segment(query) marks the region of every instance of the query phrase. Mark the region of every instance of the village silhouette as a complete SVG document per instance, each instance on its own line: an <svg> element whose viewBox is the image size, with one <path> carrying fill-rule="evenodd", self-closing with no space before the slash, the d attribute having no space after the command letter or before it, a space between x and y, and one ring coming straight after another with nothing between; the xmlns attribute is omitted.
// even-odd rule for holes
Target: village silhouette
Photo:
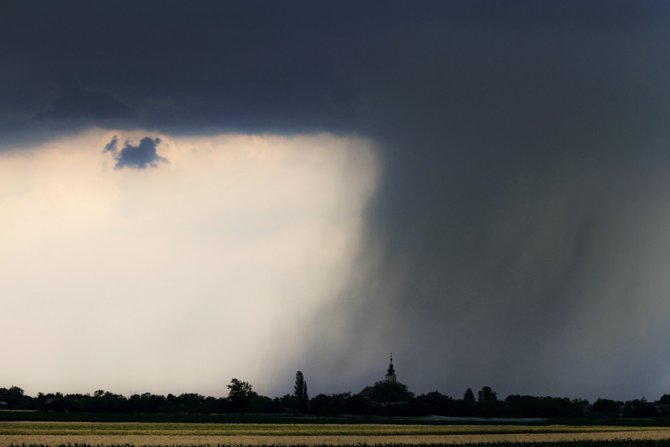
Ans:
<svg viewBox="0 0 670 447"><path fill-rule="evenodd" d="M213 397L192 393L160 395L150 393L134 394L129 397L102 390L89 394L40 393L35 397L29 396L19 387L0 388L0 420L13 420L19 410L22 420L31 411L35 420L51 419L60 414L66 418L98 420L103 414L114 415L158 415L163 419L168 415L197 415L203 416L230 415L256 417L260 415L279 416L283 415L323 417L360 416L437 417L446 420L475 420L481 418L540 419L570 419L659 418L670 417L670 394L665 394L655 401L648 401L644 398L625 401L600 398L591 403L587 400L545 396L511 395L502 400L490 386L484 386L476 393L468 387L461 398L453 398L437 391L416 395L398 379L391 354L388 368L384 377L371 386L367 386L357 393L346 392L331 394L318 394L310 399L306 379L302 371L295 372L294 393L272 398L256 393L249 382L234 377L227 386L227 397ZM111 415L110 420L118 419Z"/></svg>

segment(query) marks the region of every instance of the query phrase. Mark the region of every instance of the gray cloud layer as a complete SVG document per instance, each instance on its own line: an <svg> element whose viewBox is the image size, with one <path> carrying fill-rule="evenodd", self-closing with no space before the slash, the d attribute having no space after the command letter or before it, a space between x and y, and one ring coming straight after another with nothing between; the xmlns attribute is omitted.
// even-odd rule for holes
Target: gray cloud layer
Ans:
<svg viewBox="0 0 670 447"><path fill-rule="evenodd" d="M53 100L47 110L38 114L37 118L59 121L71 120L76 121L82 121L103 122L107 120L123 117L129 113L129 107L113 98L107 94L92 91L75 82L68 82L60 85L58 94Z"/></svg>
<svg viewBox="0 0 670 447"><path fill-rule="evenodd" d="M201 2L188 6L180 2L92 3L6 2L0 15L2 51L5 68L0 75L0 135L6 145L93 125L137 128L187 134L228 131L294 133L326 130L371 136L380 146L384 174L379 192L367 215L367 238L349 285L334 309L325 309L319 332L304 328L313 348L306 348L304 369L318 375L324 388L355 387L357 383L376 379L369 368L380 368L390 349L396 353L400 378L419 391L434 387L457 395L467 386L491 385L503 392L655 397L670 386L666 375L670 353L661 341L670 335L662 316L670 310L665 302L670 286L664 276L668 252L666 190L670 63L667 53L669 6L663 1L473 1L453 2L286 2ZM129 149L127 166L144 167L157 157L155 150ZM342 372L336 377L328 376L336 366Z"/></svg>

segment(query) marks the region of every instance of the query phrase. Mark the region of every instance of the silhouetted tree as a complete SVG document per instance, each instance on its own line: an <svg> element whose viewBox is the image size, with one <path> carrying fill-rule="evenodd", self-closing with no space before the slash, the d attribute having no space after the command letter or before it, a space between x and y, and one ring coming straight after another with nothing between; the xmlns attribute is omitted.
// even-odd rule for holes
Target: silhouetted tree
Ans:
<svg viewBox="0 0 670 447"><path fill-rule="evenodd" d="M469 388L465 391L463 399L466 402L475 402L475 397L473 392L471 388Z"/></svg>
<svg viewBox="0 0 670 447"><path fill-rule="evenodd" d="M274 399L275 404L280 412L293 412L297 411L298 407L298 400L295 395L291 394L287 394L280 397Z"/></svg>
<svg viewBox="0 0 670 447"><path fill-rule="evenodd" d="M416 407L415 412L418 415L426 415L430 414L447 416L452 414L454 410L454 400L448 396L442 394L437 391L433 391L423 395L418 396L415 403Z"/></svg>
<svg viewBox="0 0 670 447"><path fill-rule="evenodd" d="M269 397L260 395L252 391L247 408L250 412L257 413L269 413L276 412L277 408L274 401Z"/></svg>
<svg viewBox="0 0 670 447"><path fill-rule="evenodd" d="M4 388L0 388L0 401L6 402L10 408L18 409L24 407L24 390L17 386L12 386L8 389Z"/></svg>
<svg viewBox="0 0 670 447"><path fill-rule="evenodd" d="M607 399L603 399L599 398L593 403L592 407L593 411L602 416L609 417L615 417L620 416L623 409L623 402Z"/></svg>
<svg viewBox="0 0 670 447"><path fill-rule="evenodd" d="M510 395L505 400L503 406L498 405L496 409L499 413L496 415L503 415L509 417L532 417L553 418L576 417L581 417L583 413L582 401L572 400L568 398L546 397L542 397L523 395Z"/></svg>
<svg viewBox="0 0 670 447"><path fill-rule="evenodd" d="M250 400L255 394L252 389L252 387L248 382L233 378L227 387L229 390L228 398L232 409L239 412L244 413L249 405Z"/></svg>
<svg viewBox="0 0 670 447"><path fill-rule="evenodd" d="M296 399L299 411L306 411L309 400L307 389L307 384L304 378L302 371L297 371L295 376L294 395Z"/></svg>
<svg viewBox="0 0 670 447"><path fill-rule="evenodd" d="M406 385L399 382L387 381L379 381L371 388L370 395L371 400L387 404L394 402L404 402L409 400L414 395L408 389Z"/></svg>
<svg viewBox="0 0 670 447"><path fill-rule="evenodd" d="M367 399L359 394L355 394L350 396L346 398L346 412L353 414L367 414L370 410ZM345 395L349 396L349 393L345 393Z"/></svg>
<svg viewBox="0 0 670 447"><path fill-rule="evenodd" d="M455 405L454 409L455 413L454 415L461 416L471 416L475 415L477 406L474 393L470 387L465 392L462 400L455 401Z"/></svg>
<svg viewBox="0 0 670 447"><path fill-rule="evenodd" d="M640 399L636 399L631 401L627 401L624 405L624 417L635 417L637 418L658 416L658 413L654 405L646 401L647 400L643 397Z"/></svg>
<svg viewBox="0 0 670 447"><path fill-rule="evenodd" d="M492 388L488 386L484 386L478 393L478 401L481 402L493 402L498 400L496 392L492 390Z"/></svg>
<svg viewBox="0 0 670 447"><path fill-rule="evenodd" d="M484 417L492 417L503 412L504 405L498 401L497 393L488 386L484 386L478 393L477 414Z"/></svg>
<svg viewBox="0 0 670 447"><path fill-rule="evenodd" d="M331 395L319 394L310 401L310 405L311 411L318 415L334 416L346 413L361 414L355 406L360 405L365 406L365 399L360 396L356 396L356 400L352 401L352 397L350 393L340 393ZM362 403L360 399L364 400Z"/></svg>

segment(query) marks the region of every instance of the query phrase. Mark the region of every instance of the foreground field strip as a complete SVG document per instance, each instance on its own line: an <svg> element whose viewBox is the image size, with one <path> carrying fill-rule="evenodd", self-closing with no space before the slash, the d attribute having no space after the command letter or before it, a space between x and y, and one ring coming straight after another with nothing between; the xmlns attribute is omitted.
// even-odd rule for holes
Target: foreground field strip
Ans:
<svg viewBox="0 0 670 447"><path fill-rule="evenodd" d="M366 436L357 435L339 436L332 435L310 436L278 436L237 435L203 436L173 435L50 435L35 434L31 435L0 435L0 447L35 444L47 446L57 446L65 444L88 444L94 446L127 445L140 446L176 446L180 445L197 446L235 445L244 446L345 446L394 444L413 445L444 444L469 444L503 442L525 443L542 442L594 441L615 440L670 440L670 430L627 430L604 432L576 433L480 434L422 435Z"/></svg>
<svg viewBox="0 0 670 447"><path fill-rule="evenodd" d="M302 437L341 436L402 436L406 435L417 436L516 434L603 433L620 432L646 432L653 431L670 433L670 427L577 426L558 425L544 426L494 425L403 425L381 424L196 424L170 423L108 423L64 422L0 422L0 436L13 435L49 435L76 436L91 435L178 436L198 437L203 436L256 436L279 437L298 436Z"/></svg>
<svg viewBox="0 0 670 447"><path fill-rule="evenodd" d="M670 439L650 440L637 440L626 439L622 440L599 440L581 441L577 440L550 442L552 441L532 442L504 442L482 443L474 444L470 443L460 444L373 444L375 445L362 444L343 446L338 447L470 447L474 446L483 447L670 447ZM50 446L43 444L23 444L9 447L136 447L130 444L90 445L92 444L59 444L54 446ZM169 446L159 446L162 447L255 447L253 446L239 446L228 444L218 444L214 445L210 444L201 446L197 445L181 444ZM333 447L327 444L321 445L309 446L298 444L289 447ZM273 444L264 447L284 447L284 446Z"/></svg>

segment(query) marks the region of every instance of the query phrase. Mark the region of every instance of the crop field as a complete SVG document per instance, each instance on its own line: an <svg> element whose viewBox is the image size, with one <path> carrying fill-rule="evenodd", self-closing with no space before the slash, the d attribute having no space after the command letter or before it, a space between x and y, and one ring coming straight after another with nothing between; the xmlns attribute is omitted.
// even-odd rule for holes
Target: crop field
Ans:
<svg viewBox="0 0 670 447"><path fill-rule="evenodd" d="M156 423L40 422L0 422L0 447L23 445L48 446L73 445L107 446L114 445L137 446L198 446L211 445L281 446L435 445L506 443L541 443L552 442L561 443L579 441L579 445L588 444L592 441L630 440L645 441L665 441L652 444L670 447L670 427L586 426L552 425L539 426L505 425L412 425L378 424L212 424Z"/></svg>

